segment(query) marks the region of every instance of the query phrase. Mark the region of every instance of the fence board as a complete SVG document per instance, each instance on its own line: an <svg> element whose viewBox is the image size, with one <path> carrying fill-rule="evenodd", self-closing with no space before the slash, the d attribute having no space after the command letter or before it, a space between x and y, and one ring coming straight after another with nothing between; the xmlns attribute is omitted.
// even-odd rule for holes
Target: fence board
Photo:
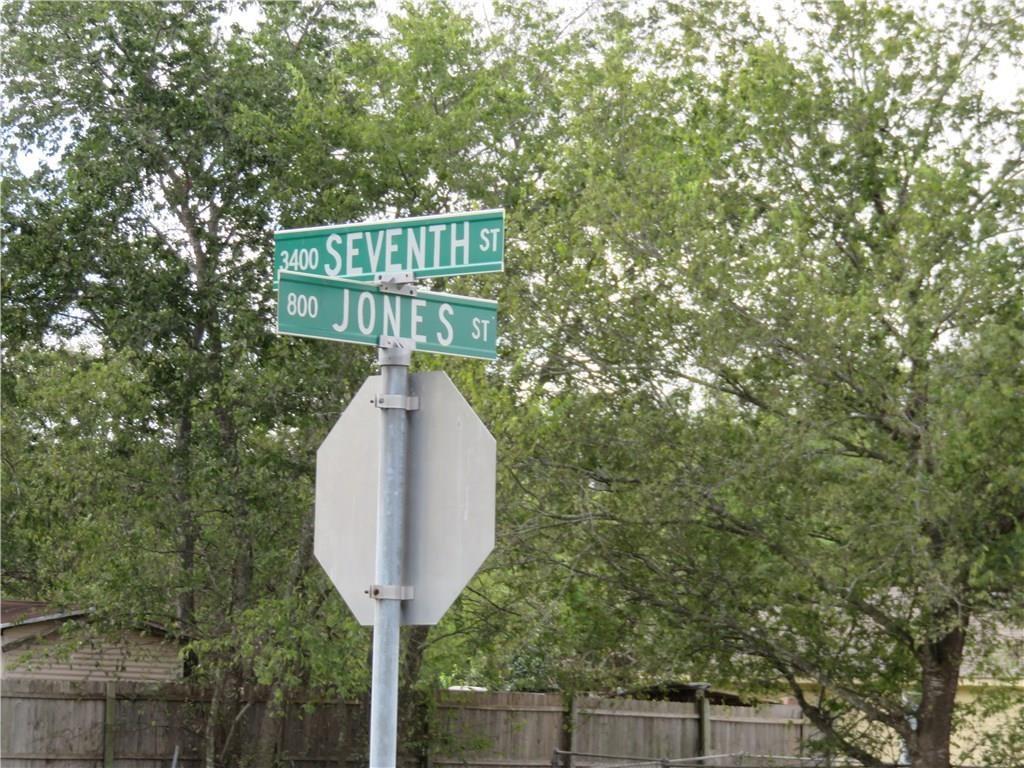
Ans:
<svg viewBox="0 0 1024 768"><path fill-rule="evenodd" d="M549 766L553 752L561 745L564 712L562 696L554 694L466 692L442 694L437 703L437 726L435 731L439 737L439 744L431 760L437 766L458 765L504 768L520 768L524 766Z"/></svg>
<svg viewBox="0 0 1024 768"><path fill-rule="evenodd" d="M802 755L803 726L805 722L798 706L782 705L767 705L758 708L722 706L711 706L711 740L713 752L742 753L763 755Z"/></svg>
<svg viewBox="0 0 1024 768"><path fill-rule="evenodd" d="M699 741L699 716L697 705L689 703L584 697L576 699L572 726L573 738L573 751L582 753L650 757L689 757L698 755ZM593 764L582 757L574 763L581 768Z"/></svg>
<svg viewBox="0 0 1024 768"><path fill-rule="evenodd" d="M353 717L358 717L358 704L345 702L335 702L318 706L314 709L308 710L300 706L291 705L287 708L282 745L286 759L300 764L305 768L335 768L343 758L353 762L365 758L366 746L357 734L353 734L350 724Z"/></svg>
<svg viewBox="0 0 1024 768"><path fill-rule="evenodd" d="M105 704L102 700L21 699L4 696L0 712L3 722L0 750L6 758L16 759L21 755L58 754L66 761L103 760L103 735L102 728Z"/></svg>

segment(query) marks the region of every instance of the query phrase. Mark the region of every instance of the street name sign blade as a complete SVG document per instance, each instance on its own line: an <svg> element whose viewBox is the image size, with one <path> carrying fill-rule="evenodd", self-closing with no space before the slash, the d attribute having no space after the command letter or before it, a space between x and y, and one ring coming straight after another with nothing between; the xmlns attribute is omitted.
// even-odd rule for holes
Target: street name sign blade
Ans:
<svg viewBox="0 0 1024 768"><path fill-rule="evenodd" d="M504 210L495 209L482 211L384 221L284 230L275 233L275 276L283 270L307 274L371 282L389 273L412 272L414 279L502 271L504 252Z"/></svg>
<svg viewBox="0 0 1024 768"><path fill-rule="evenodd" d="M413 599L403 601L402 624L432 625L438 622L494 546L496 445L493 437L444 372L435 371L410 374L410 393L419 398L419 408L409 414L407 510L402 586L413 587ZM373 582L377 531L380 415L372 400L381 392L382 376L371 376L363 385L317 451L314 554L360 624L373 625L375 600L366 592Z"/></svg>
<svg viewBox="0 0 1024 768"><path fill-rule="evenodd" d="M341 279L320 277L282 271L279 276L278 332L284 334L378 346L381 337L397 337L413 342L416 349L460 356L492 359L496 357L497 303L489 300L421 291L414 296L385 292L370 284Z"/></svg>

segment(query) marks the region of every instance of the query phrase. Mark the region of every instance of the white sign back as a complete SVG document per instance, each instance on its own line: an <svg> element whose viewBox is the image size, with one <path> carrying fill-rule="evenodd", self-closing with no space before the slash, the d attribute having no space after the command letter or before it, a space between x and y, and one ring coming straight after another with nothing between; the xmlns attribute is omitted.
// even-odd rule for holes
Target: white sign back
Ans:
<svg viewBox="0 0 1024 768"><path fill-rule="evenodd" d="M435 625L494 547L496 447L493 437L443 371L410 374L411 394L419 398L419 409L410 412L405 550L403 560L403 585L414 588L414 598L403 602L402 624ZM314 553L360 624L373 625L375 600L366 593L374 578L380 438L380 414L373 401L381 390L381 376L369 377L317 451Z"/></svg>

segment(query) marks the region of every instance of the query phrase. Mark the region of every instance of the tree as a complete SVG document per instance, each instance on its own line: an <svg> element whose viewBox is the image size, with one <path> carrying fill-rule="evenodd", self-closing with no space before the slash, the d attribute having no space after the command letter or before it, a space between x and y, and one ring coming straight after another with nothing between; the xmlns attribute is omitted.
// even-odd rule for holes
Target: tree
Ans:
<svg viewBox="0 0 1024 768"><path fill-rule="evenodd" d="M642 602L672 630L674 654L701 658L729 679L789 688L829 747L873 765L891 759L904 741L915 766L949 766L956 709L954 699L965 656L998 646L993 627L1022 621L1022 399L1021 102L995 104L978 82L1002 55L1020 58L1020 7L974 3L928 16L885 3L812 4L795 49L750 18L694 4L649 19L648 48L635 45L638 25L618 24L575 103L545 232L554 253L545 315L562 321L548 330L537 386L567 401L572 425L589 424L582 440L558 440L548 458L589 481L573 499L546 485L555 511L578 510L583 536L571 567L617 588L629 613Z"/></svg>
<svg viewBox="0 0 1024 768"><path fill-rule="evenodd" d="M309 555L312 452L371 363L366 351L273 336L270 228L477 206L508 209L507 270L503 278L440 280L437 287L501 299L500 361L446 366L502 442L499 497L502 548L441 626L407 633L406 685L480 681L497 686L607 687L696 670L754 688L787 686L823 735L822 747L877 764L905 741L917 766L949 766L956 684L967 652L996 657L988 629L1022 617L1022 434L1021 102L995 105L976 81L1001 56L1020 57L1020 8L978 2L926 16L880 2L810 4L802 31L774 33L735 4L695 0L636 13L610 2L594 32L575 30L533 5L504 6L487 29L439 2L405 6L381 39L371 36L356 3L264 3L255 31L230 27L227 4L12 3L3 7L6 159L3 198L5 591L103 608L113 624L160 615L195 651L215 701L206 723L208 762L243 756L237 726L261 683L279 704L302 684L353 693L365 689L366 636L348 618ZM12 161L34 147L52 160L22 179ZM272 706L259 759L273 760L274 722Z"/></svg>
<svg viewBox="0 0 1024 768"><path fill-rule="evenodd" d="M272 335L269 230L282 205L299 216L299 202L338 182L333 173L304 177L299 193L278 183L291 161L288 126L299 103L296 93L326 88L337 50L361 44L367 35L356 4L267 4L260 27L250 34L225 24L227 3L11 3L4 6L5 132L12 152L42 151L49 159L32 177L19 179L7 156L4 203L5 407L5 537L5 589L66 604L93 606L113 624L159 619L197 655L196 679L211 685L213 699L205 724L208 765L245 749L229 725L258 683L277 683L276 693L304 683L347 691L362 687L365 640L332 600L330 584L312 566L310 536L312 454L333 416L368 368L367 355L349 350L319 350ZM355 193L334 205L334 216L355 219L376 201ZM357 190L364 179L354 173L344 181Z"/></svg>
<svg viewBox="0 0 1024 768"><path fill-rule="evenodd" d="M5 458L7 552L5 590L60 602L97 605L114 624L161 617L197 656L196 677L212 686L214 700L206 724L208 762L248 751L235 727L251 704L255 685L269 686L276 716L291 693L305 684L349 694L365 692L366 633L355 627L310 557L313 451L371 361L368 352L272 336L269 229L386 214L403 216L460 205L513 207L530 199L544 150L558 134L552 83L572 50L572 35L560 40L551 15L519 4L485 31L441 3L410 6L392 19L394 31L376 40L358 18L359 5L270 3L258 7L264 20L251 32L229 27L227 3L99 4L12 4L5 8L9 157L5 217ZM408 634L405 679L409 688L436 679L438 666L424 665L424 651L444 646L419 627ZM11 160L36 146L51 160L32 178L19 179ZM500 377L452 366L484 398L501 386ZM270 761L281 718L265 719L255 752ZM32 42L43 35L65 42L40 52Z"/></svg>

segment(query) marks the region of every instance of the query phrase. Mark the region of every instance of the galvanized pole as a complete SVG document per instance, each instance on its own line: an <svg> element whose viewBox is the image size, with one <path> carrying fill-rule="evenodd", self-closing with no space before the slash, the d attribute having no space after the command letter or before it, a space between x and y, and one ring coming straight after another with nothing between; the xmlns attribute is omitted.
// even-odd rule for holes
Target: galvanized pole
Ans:
<svg viewBox="0 0 1024 768"><path fill-rule="evenodd" d="M382 437L381 444L376 549L375 584L371 586L371 594L376 600L373 640L369 768L396 768L399 659L399 647L402 600L411 597L410 591L402 584L403 541L407 478L408 412L412 407L408 389L408 370L412 350L396 345L387 347L383 342L377 354L382 376L382 390L376 403L381 410Z"/></svg>

